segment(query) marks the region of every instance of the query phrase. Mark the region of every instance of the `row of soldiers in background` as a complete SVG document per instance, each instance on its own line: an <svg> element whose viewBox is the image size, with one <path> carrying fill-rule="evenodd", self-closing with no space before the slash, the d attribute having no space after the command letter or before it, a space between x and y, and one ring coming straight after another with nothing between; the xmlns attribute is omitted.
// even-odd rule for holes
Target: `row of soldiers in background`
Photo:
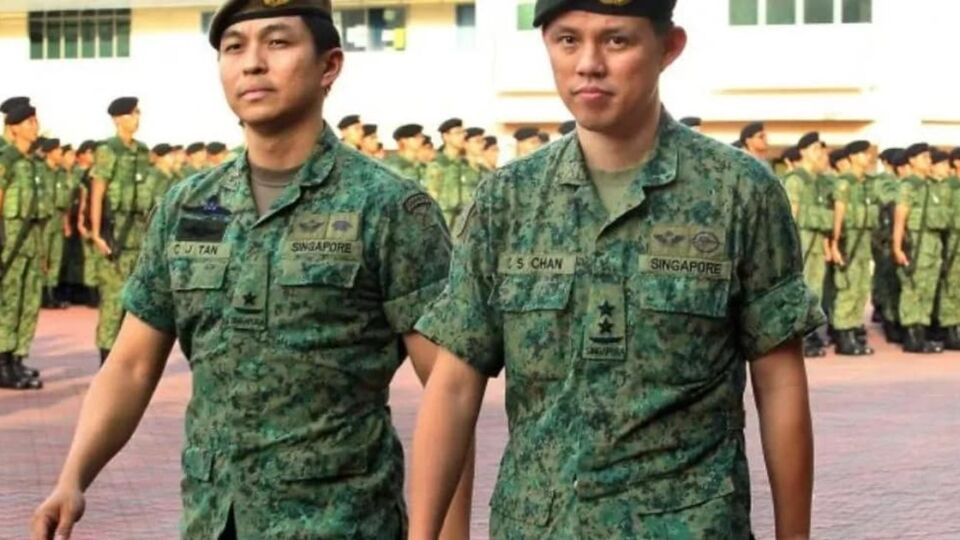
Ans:
<svg viewBox="0 0 960 540"><path fill-rule="evenodd" d="M460 118L451 118L440 124L437 129L442 139L440 148L436 148L431 137L425 135L423 125L407 124L395 129L393 136L398 150L387 157L378 136L376 125L363 123L358 115L348 115L338 123L342 141L370 157L383 160L384 164L402 175L419 182L438 203L451 228L467 207L480 180L496 169L501 156L497 136L488 135L482 127L466 127ZM550 141L550 135L534 127L520 127L513 134L516 144L516 158L523 158ZM559 135L566 135L576 128L572 121L560 125Z"/></svg>
<svg viewBox="0 0 960 540"><path fill-rule="evenodd" d="M960 350L960 200L960 147L948 152L921 142L904 149L891 147L875 156L870 141L860 140L829 152L817 131L803 135L795 146L787 149L771 163L782 179L798 226L806 280L811 289L820 296L830 320L829 327L806 337L804 347L807 357L822 357L832 341L839 355L873 355L863 323L868 301L873 300L875 320L881 323L886 339L913 353L939 353L947 350ZM765 162L768 148L764 124L758 121L745 126L734 146ZM686 118L681 121L695 130L701 125L698 118ZM877 171L877 160L884 170Z"/></svg>
<svg viewBox="0 0 960 540"><path fill-rule="evenodd" d="M4 120L4 133L0 141L0 293L0 388L42 389L39 372L23 363L34 337L40 308L63 308L72 303L100 307L96 340L103 361L115 340L123 314L119 302L120 290L136 261L151 209L173 183L226 161L231 154L223 143L195 143L185 147L159 143L151 150L133 138L140 124L136 98L118 98L107 108L117 127L117 136L102 142L86 141L75 148L54 138L38 137L40 127L35 108L25 96L5 100L0 107Z"/></svg>

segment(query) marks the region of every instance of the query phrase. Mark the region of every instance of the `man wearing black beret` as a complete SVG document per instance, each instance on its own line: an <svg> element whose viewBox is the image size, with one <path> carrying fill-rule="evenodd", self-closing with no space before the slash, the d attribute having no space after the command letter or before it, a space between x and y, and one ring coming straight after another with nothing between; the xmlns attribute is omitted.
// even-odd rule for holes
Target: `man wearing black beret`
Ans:
<svg viewBox="0 0 960 540"><path fill-rule="evenodd" d="M341 140L346 144L356 149L360 148L361 140L363 136L363 124L359 115L355 114L351 114L342 118L338 124L341 136Z"/></svg>
<svg viewBox="0 0 960 540"><path fill-rule="evenodd" d="M940 284L939 321L946 333L945 348L952 350L960 350L960 147L953 149L947 156L947 162L951 169L950 178L945 182L951 203L949 214L953 216L953 220L948 225L945 240L946 249L943 276Z"/></svg>
<svg viewBox="0 0 960 540"><path fill-rule="evenodd" d="M534 127L526 126L517 129L513 136L516 142L516 158L522 158L532 153L542 146L539 130Z"/></svg>
<svg viewBox="0 0 960 540"><path fill-rule="evenodd" d="M195 142L188 145L185 150L186 154L186 162L183 167L181 173L184 178L188 178L204 171L208 168L207 161L207 151L205 142Z"/></svg>
<svg viewBox="0 0 960 540"><path fill-rule="evenodd" d="M424 142L423 127L418 124L406 124L397 128L393 133L393 137L397 145L397 151L384 160L384 164L391 168L399 174L420 183L424 180L426 167L417 159L417 155Z"/></svg>
<svg viewBox="0 0 960 540"><path fill-rule="evenodd" d="M740 132L739 140L746 152L762 162L766 163L766 155L768 148L768 142L764 124L761 122L752 122L744 127Z"/></svg>
<svg viewBox="0 0 960 540"><path fill-rule="evenodd" d="M18 96L5 99L0 106L0 114L7 115L12 109L28 106L30 105L30 100L28 97ZM0 151L2 151L5 146L12 144L13 138L10 125L4 124L3 134L0 138Z"/></svg>

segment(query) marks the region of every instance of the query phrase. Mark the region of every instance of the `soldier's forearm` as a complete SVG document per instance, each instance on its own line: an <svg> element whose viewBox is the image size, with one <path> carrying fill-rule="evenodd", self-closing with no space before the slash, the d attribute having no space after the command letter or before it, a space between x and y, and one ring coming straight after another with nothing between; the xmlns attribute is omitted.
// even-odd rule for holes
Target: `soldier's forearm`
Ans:
<svg viewBox="0 0 960 540"><path fill-rule="evenodd" d="M844 203L838 202L835 204L834 215L833 240L834 243L839 244L842 235L843 223L845 217L846 207Z"/></svg>
<svg viewBox="0 0 960 540"><path fill-rule="evenodd" d="M91 186L90 209L91 232L95 238L100 236L102 219L103 200L106 189L105 183L99 179L94 179Z"/></svg>

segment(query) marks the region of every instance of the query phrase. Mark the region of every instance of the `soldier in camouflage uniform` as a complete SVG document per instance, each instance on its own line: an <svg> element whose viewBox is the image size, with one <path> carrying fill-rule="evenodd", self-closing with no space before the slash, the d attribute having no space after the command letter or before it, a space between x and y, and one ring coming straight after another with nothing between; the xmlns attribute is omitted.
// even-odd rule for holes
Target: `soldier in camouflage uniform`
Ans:
<svg viewBox="0 0 960 540"><path fill-rule="evenodd" d="M751 122L742 129L738 140L741 144L744 151L763 163L767 163L766 154L769 146L765 126L762 122Z"/></svg>
<svg viewBox="0 0 960 540"><path fill-rule="evenodd" d="M426 169L437 157L437 151L434 145L432 137L428 136L424 136L423 143L417 154L417 160L423 165L423 174L426 175Z"/></svg>
<svg viewBox="0 0 960 540"><path fill-rule="evenodd" d="M831 258L830 237L833 233L834 219L831 204L831 189L829 181L823 173L828 165L824 145L820 140L819 133L812 132L804 135L799 141L797 147L801 155L801 161L794 171L785 177L784 183L799 230L804 264L804 274L808 287L823 301L827 266ZM805 355L809 357L820 357L826 354L824 350L825 344L816 332L806 337L804 347Z"/></svg>
<svg viewBox="0 0 960 540"><path fill-rule="evenodd" d="M856 333L863 327L863 317L869 297L871 284L871 235L879 225L880 211L880 187L877 179L866 174L871 146L868 141L855 141L844 148L844 155L850 166L848 172L840 176L834 183L834 226L832 246L835 266L833 276L836 293L831 314L831 327L834 331L837 342L836 353L843 355L861 356L873 354L874 350L867 345L865 331L861 337Z"/></svg>
<svg viewBox="0 0 960 540"><path fill-rule="evenodd" d="M384 164L402 176L414 180L419 183L424 179L426 167L417 159L417 155L424 142L423 127L417 124L408 124L399 127L394 132L393 137L397 144L397 151L384 160Z"/></svg>
<svg viewBox="0 0 960 540"><path fill-rule="evenodd" d="M945 182L949 189L950 208L949 212L950 218L945 239L945 251L943 276L941 280L939 311L939 320L946 333L945 348L952 350L960 350L960 146L949 153L949 162L952 166L952 176Z"/></svg>
<svg viewBox="0 0 960 540"><path fill-rule="evenodd" d="M71 188L69 184L69 175L61 167L63 153L59 139L46 139L41 147L44 158L44 167L41 167L45 193L48 199L47 203L50 213L43 232L43 258L45 262L41 306L45 308L65 308L67 304L55 296L55 291L59 283L63 258L65 237L72 229L69 219Z"/></svg>
<svg viewBox="0 0 960 540"><path fill-rule="evenodd" d="M83 257L84 261L83 276L83 282L87 290L86 306L91 307L99 307L99 267L102 256L93 243L91 230L90 209L91 177L89 173L94 164L97 142L92 140L86 140L78 148L76 170L79 175L78 183L79 197L76 227L83 244Z"/></svg>
<svg viewBox="0 0 960 540"><path fill-rule="evenodd" d="M120 300L120 294L124 283L133 271L147 227L147 216L154 203L152 190L146 181L149 170L148 149L145 144L133 139L141 121L137 98L125 97L113 100L107 111L117 127L117 135L98 146L92 171L91 215L93 242L103 256L99 269L100 302L98 323L96 333L96 345L100 351L101 364L106 360L117 336L124 315Z"/></svg>
<svg viewBox="0 0 960 540"><path fill-rule="evenodd" d="M874 268L872 287L872 300L879 317L886 340L892 343L902 343L902 330L899 325L898 301L900 288L896 270L896 265L892 257L892 237L895 206L898 195L900 178L897 173L895 163L903 159L903 149L890 148L880 153L879 159L883 165L883 171L873 176L878 190L878 197L881 207L879 225L873 232L871 246Z"/></svg>
<svg viewBox="0 0 960 540"><path fill-rule="evenodd" d="M364 126L359 115L355 114L351 114L343 117L337 125L341 135L341 141L345 144L355 149L360 150L362 141L365 136Z"/></svg>
<svg viewBox="0 0 960 540"><path fill-rule="evenodd" d="M531 154L541 147L542 143L539 137L539 129L532 127L526 126L517 129L513 136L516 142L516 158L518 159Z"/></svg>
<svg viewBox="0 0 960 540"><path fill-rule="evenodd" d="M37 139L38 127L35 108L20 101L7 108L4 122L12 141L0 151L0 388L20 389L38 389L42 387L38 371L23 364L33 339L39 314L42 279L42 254L43 230L48 212L48 204L43 191L41 169L44 165L36 160L29 151Z"/></svg>
<svg viewBox="0 0 960 540"><path fill-rule="evenodd" d="M491 173L497 169L499 165L500 150L497 137L491 135L484 138L483 164L487 172Z"/></svg>
<svg viewBox="0 0 960 540"><path fill-rule="evenodd" d="M296 0L270 7L257 0L232 0L221 7L211 23L210 42L218 49L221 78L230 107L246 124L248 151L243 157L174 185L155 212L139 263L124 292L124 306L129 314L113 354L93 383L80 421L81 427L55 493L35 512L34 537L45 538L72 526L83 491L136 427L176 338L191 366L193 394L186 412L186 439L182 457L183 539L198 540L325 538L400 540L406 538L402 445L391 422L388 395L391 378L409 353L418 374L425 378L433 365L437 347L412 331L416 320L445 286L451 241L436 203L418 185L342 144L322 119L322 103L341 70L343 56L328 0ZM451 539L468 537L469 495L452 513ZM262 42L264 72L249 73L246 47ZM252 83L269 83L275 90L268 99L244 97L239 90ZM283 39L287 46L266 48L273 39ZM284 8L296 9L299 16L285 16Z"/></svg>
<svg viewBox="0 0 960 540"><path fill-rule="evenodd" d="M416 329L443 347L423 401L413 447L411 539L434 539L479 410L486 379L506 370L506 406L510 433L493 496L490 529L492 539L673 538L747 539L751 535L749 474L743 444L743 394L749 365L760 411L764 434L771 476L796 480L773 486L779 536L803 538L809 535L812 441L806 390L779 393L771 389L806 378L799 338L825 320L814 296L804 284L799 240L782 186L765 167L745 154L682 127L660 108L656 76L678 56L687 40L684 31L671 25L672 0L610 3L539 0L536 7L560 95L579 123L578 132L498 170L494 179L482 183L473 206L457 235L449 285ZM640 132L650 134L645 150L615 143ZM581 45L609 40L610 27L623 45L613 49ZM611 92L575 92L587 82Z"/></svg>
<svg viewBox="0 0 960 540"><path fill-rule="evenodd" d="M376 155L380 145L378 134L378 126L374 124L365 124L363 127L363 136L361 140L359 149L364 155L373 159L376 159Z"/></svg>
<svg viewBox="0 0 960 540"><path fill-rule="evenodd" d="M428 192L438 202L448 224L452 225L464 208L462 193L465 171L467 165L464 155L466 140L466 131L463 127L463 121L458 118L452 118L443 122L438 129L443 140L443 144L435 160L427 167L425 175L425 184Z"/></svg>
<svg viewBox="0 0 960 540"><path fill-rule="evenodd" d="M185 151L186 157L186 161L181 171L182 178L188 178L201 172L207 169L207 156L206 145L202 142L196 142L188 145Z"/></svg>
<svg viewBox="0 0 960 540"><path fill-rule="evenodd" d="M162 143L153 147L152 152L156 158L155 162L148 172L147 179L147 183L152 197L156 203L160 202L176 180L173 170L174 156L172 146Z"/></svg>
<svg viewBox="0 0 960 540"><path fill-rule="evenodd" d="M28 97L20 96L9 98L0 103L0 114L7 115L10 111L23 106L30 106L30 101ZM13 129L10 125L4 124L2 136L0 136L0 152L6 147L12 145L14 138L12 132Z"/></svg>
<svg viewBox="0 0 960 540"><path fill-rule="evenodd" d="M207 161L206 169L216 167L227 161L230 157L231 153L223 142L214 141L206 145ZM173 159L171 156L171 165Z"/></svg>
<svg viewBox="0 0 960 540"><path fill-rule="evenodd" d="M905 352L922 353L939 353L943 351L943 345L930 339L929 333L935 304L937 286L943 262L943 245L941 233L947 226L947 202L941 192L942 182L932 179L930 147L924 143L917 143L907 149L905 155L910 164L912 175L901 182L896 209L893 239L893 251L901 286L899 309L899 320L904 329L903 348Z"/></svg>

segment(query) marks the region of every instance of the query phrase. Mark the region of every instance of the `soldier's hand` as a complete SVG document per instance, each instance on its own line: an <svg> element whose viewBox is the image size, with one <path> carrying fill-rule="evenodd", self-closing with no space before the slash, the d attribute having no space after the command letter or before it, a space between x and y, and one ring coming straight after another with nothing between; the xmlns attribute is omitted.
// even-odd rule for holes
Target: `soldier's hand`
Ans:
<svg viewBox="0 0 960 540"><path fill-rule="evenodd" d="M92 238L94 245L102 255L107 256L112 255L112 251L109 246L103 238L97 235Z"/></svg>
<svg viewBox="0 0 960 540"><path fill-rule="evenodd" d="M71 535L74 524L82 519L85 509L85 499L81 490L62 488L58 487L36 510L32 518L31 529L31 540L54 540L56 534L57 539L69 539Z"/></svg>
<svg viewBox="0 0 960 540"><path fill-rule="evenodd" d="M844 267L845 265L845 261L839 249L835 245L832 250L833 252L832 259L835 264L839 266Z"/></svg>
<svg viewBox="0 0 960 540"><path fill-rule="evenodd" d="M902 266L909 266L910 262L908 258L905 253L901 250L894 250L894 258L897 265Z"/></svg>
<svg viewBox="0 0 960 540"><path fill-rule="evenodd" d="M73 231L69 224L65 224L63 227L63 231L64 235L65 238L69 238L73 235Z"/></svg>

